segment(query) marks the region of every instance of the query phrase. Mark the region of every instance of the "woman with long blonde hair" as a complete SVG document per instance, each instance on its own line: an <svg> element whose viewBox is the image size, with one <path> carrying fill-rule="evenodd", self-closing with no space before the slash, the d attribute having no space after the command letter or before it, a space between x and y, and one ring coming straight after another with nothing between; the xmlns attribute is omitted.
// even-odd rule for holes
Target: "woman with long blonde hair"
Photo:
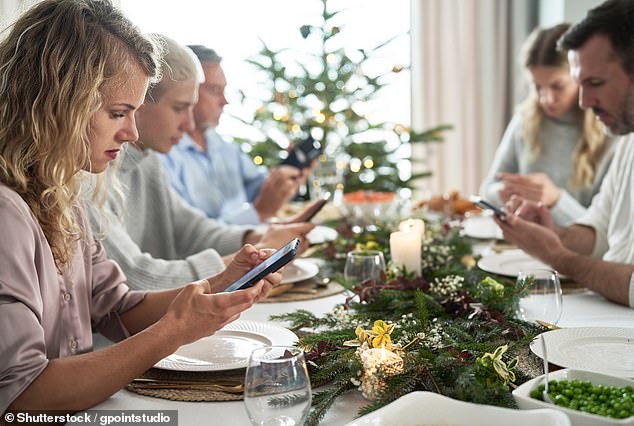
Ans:
<svg viewBox="0 0 634 426"><path fill-rule="evenodd" d="M120 268L107 258L101 244L93 239L79 196L82 184L81 172L102 173L117 156L123 143L137 141L135 113L142 103L149 83L158 78L161 49L150 39L145 37L107 0L43 0L20 17L0 45L0 227L0 337L0 413L10 410L53 410L76 411L89 408L109 396L182 345L211 334L235 318L282 279L277 272L248 290L217 294L271 253L246 245L223 273L180 288L161 292L130 292ZM92 328L120 343L92 353Z"/></svg>
<svg viewBox="0 0 634 426"><path fill-rule="evenodd" d="M598 191L612 158L614 146L613 139L607 137L603 127L590 109L583 111L578 106L579 87L570 74L567 53L557 49L557 41L571 25L563 23L544 29L537 29L529 36L522 49L522 64L526 68L531 84L530 94L519 106L516 113L505 132L490 170L480 189L481 195L496 204L501 205L515 195L540 203L551 209L555 223L559 225L567 225L584 214L593 197Z"/></svg>

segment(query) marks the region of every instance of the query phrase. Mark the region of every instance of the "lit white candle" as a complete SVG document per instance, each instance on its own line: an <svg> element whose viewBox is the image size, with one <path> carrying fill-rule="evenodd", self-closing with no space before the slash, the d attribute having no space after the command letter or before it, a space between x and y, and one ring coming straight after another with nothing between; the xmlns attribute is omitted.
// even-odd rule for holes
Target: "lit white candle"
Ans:
<svg viewBox="0 0 634 426"><path fill-rule="evenodd" d="M380 348L371 348L362 352L362 361L365 368L385 368L391 372L398 372L399 368L402 368L403 361L401 357L395 353L382 347Z"/></svg>
<svg viewBox="0 0 634 426"><path fill-rule="evenodd" d="M417 276L421 276L421 238L416 232L408 232L398 231L390 234L390 251L392 260L398 267L404 267L408 272L412 272Z"/></svg>
<svg viewBox="0 0 634 426"><path fill-rule="evenodd" d="M412 232L416 233L419 237L422 243L424 235L425 227L423 220L419 219L410 219L412 218L400 222L399 227L399 231L406 232Z"/></svg>

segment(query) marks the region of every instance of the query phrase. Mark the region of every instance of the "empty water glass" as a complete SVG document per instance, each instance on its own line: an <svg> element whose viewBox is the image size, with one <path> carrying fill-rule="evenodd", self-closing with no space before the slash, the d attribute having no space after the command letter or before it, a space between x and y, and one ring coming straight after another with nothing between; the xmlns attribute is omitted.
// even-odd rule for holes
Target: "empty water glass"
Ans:
<svg viewBox="0 0 634 426"><path fill-rule="evenodd" d="M302 425L308 416L311 404L311 386L302 350L293 347L275 346L268 346L254 350L250 356L245 377L244 400L248 415L253 425L258 426L289 426Z"/></svg>
<svg viewBox="0 0 634 426"><path fill-rule="evenodd" d="M344 279L354 284L359 284L372 279L376 282L381 282L381 274L385 271L386 267L384 257L382 251L370 250L365 250L361 251L350 251L347 255L344 271Z"/></svg>
<svg viewBox="0 0 634 426"><path fill-rule="evenodd" d="M559 275L556 270L545 268L535 268L522 271L518 274L517 281L518 286L526 287L528 291L526 296L521 298L519 304L518 317L526 321L533 322L537 320L556 325L561 317L563 298Z"/></svg>
<svg viewBox="0 0 634 426"><path fill-rule="evenodd" d="M337 203L343 190L343 178L345 163L332 159L321 159L313 171L310 178L311 186L311 199L315 199L319 198L326 193L331 193L333 197L333 202Z"/></svg>

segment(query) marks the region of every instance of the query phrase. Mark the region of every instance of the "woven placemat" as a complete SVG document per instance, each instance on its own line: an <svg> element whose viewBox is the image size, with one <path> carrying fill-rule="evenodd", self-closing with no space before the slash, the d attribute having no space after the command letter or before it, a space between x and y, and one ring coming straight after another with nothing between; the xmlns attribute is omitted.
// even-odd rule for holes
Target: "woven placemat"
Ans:
<svg viewBox="0 0 634 426"><path fill-rule="evenodd" d="M563 280L561 282L562 293L565 295L568 294L575 294L587 292L588 290L586 287L573 281Z"/></svg>
<svg viewBox="0 0 634 426"><path fill-rule="evenodd" d="M131 383L126 386L127 390L142 395L177 401L200 402L225 401L236 401L244 399L242 394L231 393L214 390L190 388L186 389L150 389L146 388L141 384ZM192 380L196 381L207 382L211 384L221 382L244 382L245 369L216 372L194 372L165 370L152 368L141 376L143 378L161 380Z"/></svg>
<svg viewBox="0 0 634 426"><path fill-rule="evenodd" d="M336 282L332 281L325 285L321 285L311 279L295 283L282 293L270 296L260 301L259 303L271 303L290 302L308 300L320 298L338 294L344 291L345 289L342 285Z"/></svg>

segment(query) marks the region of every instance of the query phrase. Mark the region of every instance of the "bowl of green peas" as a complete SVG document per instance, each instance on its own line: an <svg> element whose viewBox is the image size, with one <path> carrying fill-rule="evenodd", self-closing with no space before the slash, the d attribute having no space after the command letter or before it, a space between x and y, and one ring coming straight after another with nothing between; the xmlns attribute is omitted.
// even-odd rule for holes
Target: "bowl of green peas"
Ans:
<svg viewBox="0 0 634 426"><path fill-rule="evenodd" d="M554 408L562 411L568 415L573 426L620 426L629 425L634 426L634 380L583 370L564 369L549 373L549 396L553 403L548 403L542 400L542 393L544 389L544 376L540 376L524 383L512 392L514 398L521 409Z"/></svg>

